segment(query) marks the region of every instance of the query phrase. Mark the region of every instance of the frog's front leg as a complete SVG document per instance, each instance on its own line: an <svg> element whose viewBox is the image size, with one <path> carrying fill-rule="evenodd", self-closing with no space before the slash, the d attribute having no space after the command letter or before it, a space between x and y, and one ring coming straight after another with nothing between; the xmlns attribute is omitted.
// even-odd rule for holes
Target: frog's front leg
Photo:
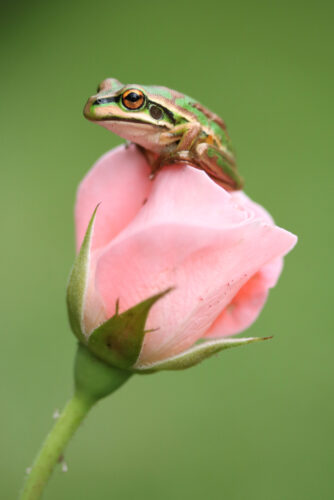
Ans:
<svg viewBox="0 0 334 500"><path fill-rule="evenodd" d="M185 124L178 125L169 131L167 132L162 132L160 135L160 143L168 145L178 142L175 152L184 151L189 151L200 134L202 129L200 123L183 123Z"/></svg>
<svg viewBox="0 0 334 500"><path fill-rule="evenodd" d="M203 170L223 187L228 190L238 190L243 188L243 180L237 171L234 160L222 151L216 147L205 143L199 143L196 148L196 158L198 163Z"/></svg>
<svg viewBox="0 0 334 500"><path fill-rule="evenodd" d="M151 178L154 178L157 173L163 166L171 163L191 161L192 156L190 151L201 132L201 126L197 123L185 123L175 127L170 131L161 133L159 140L160 144L166 146L166 153L161 153L152 166ZM171 150L167 146L172 146L177 145Z"/></svg>

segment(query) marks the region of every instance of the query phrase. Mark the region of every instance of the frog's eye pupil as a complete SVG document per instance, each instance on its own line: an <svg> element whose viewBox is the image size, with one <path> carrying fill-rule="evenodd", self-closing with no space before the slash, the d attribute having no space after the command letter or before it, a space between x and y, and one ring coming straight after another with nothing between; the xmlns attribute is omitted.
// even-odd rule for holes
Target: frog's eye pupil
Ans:
<svg viewBox="0 0 334 500"><path fill-rule="evenodd" d="M139 98L140 100L140 96L137 93L133 92L131 92L131 93L127 95L127 100L131 101L132 102L136 102Z"/></svg>
<svg viewBox="0 0 334 500"><path fill-rule="evenodd" d="M133 109L135 110L141 108L143 105L145 100L144 95L141 91L132 89L131 89L124 92L122 97L122 101L124 106L129 109Z"/></svg>

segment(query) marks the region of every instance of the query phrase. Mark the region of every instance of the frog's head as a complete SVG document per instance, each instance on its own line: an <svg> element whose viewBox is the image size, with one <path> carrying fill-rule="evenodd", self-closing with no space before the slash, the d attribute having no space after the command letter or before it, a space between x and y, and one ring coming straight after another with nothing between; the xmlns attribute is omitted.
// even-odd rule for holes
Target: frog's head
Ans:
<svg viewBox="0 0 334 500"><path fill-rule="evenodd" d="M157 87L146 87L138 85L125 85L114 79L108 78L99 85L97 94L90 97L87 102L84 109L84 116L91 121L96 122L126 139L130 140L147 147L147 140L159 131L171 129L174 123L173 115L166 106L161 101L154 90Z"/></svg>

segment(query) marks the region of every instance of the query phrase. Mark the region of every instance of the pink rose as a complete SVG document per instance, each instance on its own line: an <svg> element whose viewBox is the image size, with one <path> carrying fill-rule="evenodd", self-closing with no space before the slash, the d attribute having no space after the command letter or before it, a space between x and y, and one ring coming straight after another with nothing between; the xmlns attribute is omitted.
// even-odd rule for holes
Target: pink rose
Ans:
<svg viewBox="0 0 334 500"><path fill-rule="evenodd" d="M122 146L105 154L88 173L79 186L75 210L77 250L81 247L93 210L99 204L92 233L82 313L82 331L86 339L100 325L114 315L118 302L120 314L148 298L171 287L171 291L154 303L148 314L145 337L134 368L140 370L179 356L201 339L207 340L218 339L239 333L255 321L265 303L270 288L275 286L282 269L283 257L296 244L296 236L274 224L269 214L240 191L229 193L215 183L202 171L186 165L173 165L162 169L153 182L149 178L149 168L143 156L135 146L126 147Z"/></svg>

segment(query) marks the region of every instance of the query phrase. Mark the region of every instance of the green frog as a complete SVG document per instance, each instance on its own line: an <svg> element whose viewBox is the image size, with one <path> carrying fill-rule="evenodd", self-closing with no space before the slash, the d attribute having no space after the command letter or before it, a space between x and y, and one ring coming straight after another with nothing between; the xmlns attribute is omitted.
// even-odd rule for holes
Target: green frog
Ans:
<svg viewBox="0 0 334 500"><path fill-rule="evenodd" d="M151 167L152 179L164 165L175 163L184 162L204 171L214 180L227 190L240 190L243 186L243 181L238 172L230 140L223 120L194 99L179 92L162 86L150 86L133 84L125 85L112 78L106 78L99 86L96 93L88 99L84 109L84 116L88 119L99 124L127 140L136 144L145 155Z"/></svg>

